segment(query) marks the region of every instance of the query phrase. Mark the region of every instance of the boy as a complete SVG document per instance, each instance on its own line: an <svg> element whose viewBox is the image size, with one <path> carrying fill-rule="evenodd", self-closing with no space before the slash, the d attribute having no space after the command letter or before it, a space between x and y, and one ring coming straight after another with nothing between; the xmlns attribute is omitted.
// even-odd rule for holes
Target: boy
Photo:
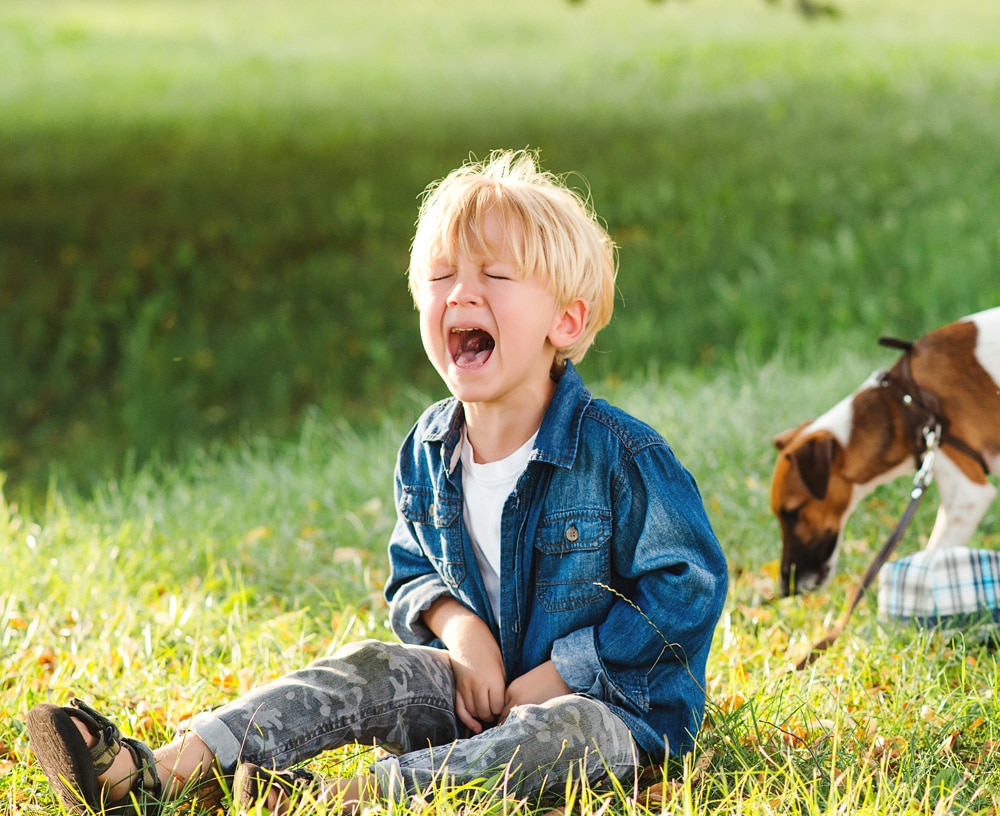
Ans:
<svg viewBox="0 0 1000 816"><path fill-rule="evenodd" d="M329 801L351 811L376 797L395 801L432 791L437 783L486 781L516 796L535 798L547 790L559 791L571 776L629 778L638 767L690 749L702 717L706 658L727 588L726 566L693 480L654 430L589 394L574 367L611 316L616 268L614 246L585 201L539 168L531 152L495 152L483 163L469 163L429 189L421 207L408 272L424 349L453 396L427 409L400 448L395 475L397 522L389 544L391 573L385 590L398 645L371 641L354 644L192 721L190 731L155 751L119 733L110 721L76 700L71 708L40 704L28 714L29 735L44 772L71 813L97 809L155 813L159 801L179 796L188 786L234 775L233 796L242 810L261 803L282 814L298 801ZM356 779L324 779L292 765L353 741L378 743L393 753Z"/></svg>

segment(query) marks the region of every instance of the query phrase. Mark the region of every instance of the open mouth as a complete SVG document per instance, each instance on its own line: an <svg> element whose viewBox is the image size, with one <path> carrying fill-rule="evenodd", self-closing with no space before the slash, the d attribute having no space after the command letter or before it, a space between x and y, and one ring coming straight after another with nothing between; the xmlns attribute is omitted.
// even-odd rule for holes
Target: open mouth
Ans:
<svg viewBox="0 0 1000 816"><path fill-rule="evenodd" d="M495 346L495 341L489 333L481 329L475 328L453 328L450 334L450 347L452 358L456 366L463 368L468 368L484 364L489 359Z"/></svg>

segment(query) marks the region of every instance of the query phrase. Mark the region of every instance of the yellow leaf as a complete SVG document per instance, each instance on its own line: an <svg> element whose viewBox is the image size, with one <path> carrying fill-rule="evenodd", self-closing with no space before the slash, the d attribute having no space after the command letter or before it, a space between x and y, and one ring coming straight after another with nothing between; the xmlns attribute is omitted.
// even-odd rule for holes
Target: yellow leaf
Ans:
<svg viewBox="0 0 1000 816"><path fill-rule="evenodd" d="M719 708L726 713L731 713L742 707L746 702L745 696L737 692L722 700L719 704Z"/></svg>

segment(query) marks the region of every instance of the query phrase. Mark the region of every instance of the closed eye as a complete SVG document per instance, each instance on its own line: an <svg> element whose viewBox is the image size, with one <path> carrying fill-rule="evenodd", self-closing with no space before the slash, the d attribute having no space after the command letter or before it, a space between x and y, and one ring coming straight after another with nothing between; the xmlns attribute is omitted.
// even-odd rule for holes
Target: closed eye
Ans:
<svg viewBox="0 0 1000 816"><path fill-rule="evenodd" d="M430 264L426 267L426 276L425 280L429 282L434 282L447 279L454 276L457 270L455 265L449 258L440 256L433 259Z"/></svg>
<svg viewBox="0 0 1000 816"><path fill-rule="evenodd" d="M481 272L484 277L493 280L509 281L519 279L517 264L512 262L498 260L482 264Z"/></svg>

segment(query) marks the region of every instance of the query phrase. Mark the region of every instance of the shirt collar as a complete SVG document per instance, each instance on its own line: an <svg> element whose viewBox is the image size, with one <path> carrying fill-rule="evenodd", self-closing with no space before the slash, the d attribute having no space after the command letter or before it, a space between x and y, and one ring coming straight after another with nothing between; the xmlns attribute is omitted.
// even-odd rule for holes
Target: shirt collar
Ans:
<svg viewBox="0 0 1000 816"><path fill-rule="evenodd" d="M587 408L592 400L592 395L586 387L572 362L566 361L554 395L544 417L529 461L543 461L560 467L569 468L573 466L578 451L582 421ZM442 456L450 476L460 460L462 433L464 418L461 404L452 397L439 403L438 409L428 421L422 437L423 443L439 443L443 445Z"/></svg>
<svg viewBox="0 0 1000 816"><path fill-rule="evenodd" d="M567 360L555 394L547 410L539 431L532 459L547 462L560 467L569 468L573 467L579 446L583 417L592 400L592 395L585 386L573 363Z"/></svg>

